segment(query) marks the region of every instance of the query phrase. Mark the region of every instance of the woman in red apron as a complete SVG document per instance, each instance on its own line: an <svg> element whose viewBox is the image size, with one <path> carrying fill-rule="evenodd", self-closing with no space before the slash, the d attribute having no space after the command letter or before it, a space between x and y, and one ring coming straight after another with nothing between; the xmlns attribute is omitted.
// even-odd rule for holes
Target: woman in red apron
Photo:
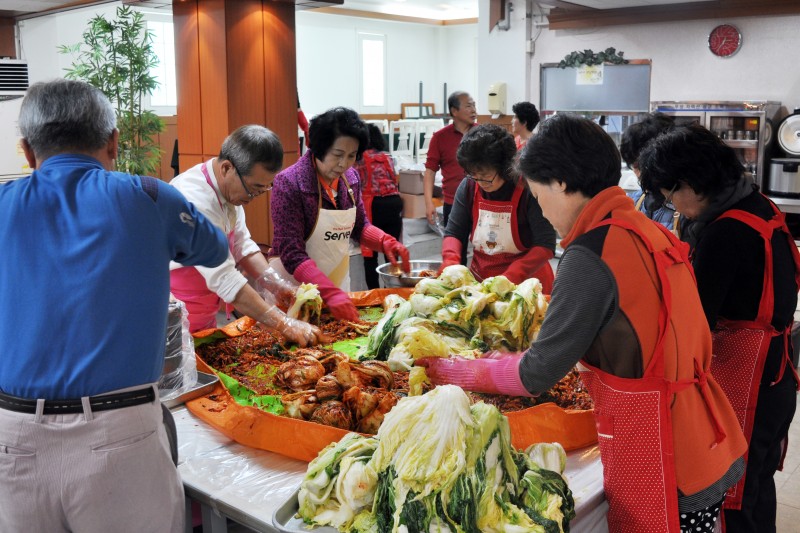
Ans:
<svg viewBox="0 0 800 533"><path fill-rule="evenodd" d="M401 240L403 225L402 221L403 203L399 195L397 177L391 157L385 150L385 143L382 131L374 124L368 123L369 141L368 147L356 163L355 168L359 175L363 202L367 218L371 223L396 239ZM379 288L379 278L376 269L378 265L377 254L362 243L361 250L363 259L365 279L368 289Z"/></svg>
<svg viewBox="0 0 800 533"><path fill-rule="evenodd" d="M309 128L309 150L294 164L277 175L272 189L271 206L274 235L270 264L275 270L300 282L316 284L325 303L337 319L355 320L359 316L347 292L350 288L349 265L349 248L351 239L375 251L382 252L393 265L401 263L405 273L410 271L408 250L393 237L370 223L367 219L360 188L358 175L352 167L367 145L368 137L366 125L354 110L339 107L312 118Z"/></svg>
<svg viewBox="0 0 800 533"><path fill-rule="evenodd" d="M516 150L513 138L504 128L489 124L474 127L464 136L457 153L459 164L469 173L458 187L442 245L443 267L462 263L467 240L473 244L473 256L469 268L477 280L502 274L515 284L533 276L539 279L546 294L551 293L554 276L548 260L554 256L555 242L555 230L543 216L540 207L525 185L517 182L517 176L512 168Z"/></svg>
<svg viewBox="0 0 800 533"><path fill-rule="evenodd" d="M685 247L666 230L638 212L618 184L620 176L620 156L613 141L599 126L588 120L569 115L559 115L546 121L523 150L518 165L546 216L563 236L564 250L549 309L536 340L524 354L496 354L480 359L421 359L434 383L451 382L475 391L528 396L546 392L576 364L593 400L604 475L604 489L609 503L608 522L610 532L712 532L726 491L743 473L746 443L725 394L709 373L711 358L711 333L695 324L704 316Z"/></svg>
<svg viewBox="0 0 800 533"><path fill-rule="evenodd" d="M749 444L745 476L729 492L725 504L725 525L728 532L775 532L776 506L774 475L781 465L789 429L796 407L797 375L791 362L790 332L796 307L800 264L796 247L782 216L774 204L758 192L751 179L743 175L743 169L734 151L709 131L699 126L688 126L660 138L640 156L643 172L643 184L672 203L691 220L688 230L691 235L693 264L706 317L714 335L712 373L728 396Z"/></svg>

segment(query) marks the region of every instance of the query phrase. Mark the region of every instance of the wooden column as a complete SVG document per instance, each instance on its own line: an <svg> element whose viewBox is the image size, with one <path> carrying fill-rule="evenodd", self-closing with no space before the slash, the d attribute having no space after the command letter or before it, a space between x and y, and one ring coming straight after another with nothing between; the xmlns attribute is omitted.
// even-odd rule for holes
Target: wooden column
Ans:
<svg viewBox="0 0 800 533"><path fill-rule="evenodd" d="M15 27L15 19L8 17L0 17L0 57L4 57L13 59L17 58L16 50Z"/></svg>
<svg viewBox="0 0 800 533"><path fill-rule="evenodd" d="M175 33L177 88L178 92L177 127L181 171L217 155L224 139L232 131L243 124L261 124L273 130L280 138L284 147L284 167L294 163L298 157L296 95L295 3L276 2L272 0L174 0L173 5L173 18ZM254 240L261 244L271 244L272 232L268 193L245 206L247 223Z"/></svg>

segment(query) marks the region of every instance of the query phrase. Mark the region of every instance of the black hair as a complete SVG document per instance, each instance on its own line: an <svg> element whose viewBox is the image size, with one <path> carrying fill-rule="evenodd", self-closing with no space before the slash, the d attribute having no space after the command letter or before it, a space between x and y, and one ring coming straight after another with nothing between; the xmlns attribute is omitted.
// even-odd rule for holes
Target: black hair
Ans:
<svg viewBox="0 0 800 533"><path fill-rule="evenodd" d="M743 176L744 168L733 149L713 133L699 124L680 125L658 137L645 147L639 157L640 180L643 189L658 198L663 198L660 189L672 190L680 188L684 183L693 189L697 194L708 197L713 197L740 180Z"/></svg>
<svg viewBox="0 0 800 533"><path fill-rule="evenodd" d="M462 91L455 91L449 95L448 100L448 114L452 115L452 108L460 109L461 104L460 99L463 96L469 96L469 93Z"/></svg>
<svg viewBox="0 0 800 533"><path fill-rule="evenodd" d="M225 139L220 150L219 159L230 161L242 176L248 175L256 164L262 164L268 172L279 172L283 165L284 150L278 136L270 130L260 125L245 125L238 128Z"/></svg>
<svg viewBox="0 0 800 533"><path fill-rule="evenodd" d="M469 174L489 169L496 171L504 181L517 181L517 174L513 166L514 159L516 155L516 146L513 136L503 127L493 124L482 124L470 128L464 136L457 150L457 157L459 165Z"/></svg>
<svg viewBox="0 0 800 533"><path fill-rule="evenodd" d="M540 115L535 105L529 102L518 102L512 106L512 110L520 122L525 126L528 131L533 131L540 121Z"/></svg>
<svg viewBox="0 0 800 533"><path fill-rule="evenodd" d="M372 123L368 123L367 126L368 130L369 140L367 147L369 149L373 149L379 151L385 151L386 147L385 140L380 128L376 125Z"/></svg>
<svg viewBox="0 0 800 533"><path fill-rule="evenodd" d="M590 120L566 113L556 115L539 125L539 132L528 141L519 154L517 168L526 179L543 184L554 182L561 182L565 184L565 192L578 192L589 198L593 197L603 190L618 184L621 176L621 161L619 152L613 140L599 125Z"/></svg>
<svg viewBox="0 0 800 533"><path fill-rule="evenodd" d="M338 137L352 137L358 141L358 149L356 158L360 159L363 152L367 147L369 140L369 134L366 125L354 110L343 107L335 107L311 119L309 126L309 149L316 158L322 160Z"/></svg>
<svg viewBox="0 0 800 533"><path fill-rule="evenodd" d="M674 118L659 112L655 112L647 115L644 119L631 125L624 131L621 139L620 150L621 155L626 164L629 168L633 167L640 154L647 144L659 135L668 131L674 127Z"/></svg>

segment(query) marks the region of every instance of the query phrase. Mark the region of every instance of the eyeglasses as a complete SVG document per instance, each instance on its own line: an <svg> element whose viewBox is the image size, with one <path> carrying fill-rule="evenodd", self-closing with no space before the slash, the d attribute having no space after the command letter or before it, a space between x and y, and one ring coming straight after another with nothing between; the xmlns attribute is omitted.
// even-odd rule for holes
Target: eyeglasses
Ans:
<svg viewBox="0 0 800 533"><path fill-rule="evenodd" d="M496 172L489 178L477 177L473 175L465 175L466 178L474 181L480 183L490 183L494 181L498 174Z"/></svg>
<svg viewBox="0 0 800 533"><path fill-rule="evenodd" d="M674 211L676 209L672 201L673 196L679 186L679 182L676 182L669 192L665 197L663 204L666 208Z"/></svg>
<svg viewBox="0 0 800 533"><path fill-rule="evenodd" d="M238 177L247 196L252 199L272 189L272 185L266 187L260 188L254 193L249 189L241 173L233 162L229 160L231 165Z"/></svg>

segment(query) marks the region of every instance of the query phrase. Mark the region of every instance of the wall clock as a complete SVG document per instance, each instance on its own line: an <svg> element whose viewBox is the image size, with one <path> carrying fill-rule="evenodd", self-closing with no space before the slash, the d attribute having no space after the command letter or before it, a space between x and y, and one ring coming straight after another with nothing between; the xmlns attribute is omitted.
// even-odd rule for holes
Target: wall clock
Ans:
<svg viewBox="0 0 800 533"><path fill-rule="evenodd" d="M723 24L714 28L710 33L708 39L708 45L711 52L716 56L725 58L730 57L736 53L741 48L742 40L741 34L735 26L728 24Z"/></svg>

